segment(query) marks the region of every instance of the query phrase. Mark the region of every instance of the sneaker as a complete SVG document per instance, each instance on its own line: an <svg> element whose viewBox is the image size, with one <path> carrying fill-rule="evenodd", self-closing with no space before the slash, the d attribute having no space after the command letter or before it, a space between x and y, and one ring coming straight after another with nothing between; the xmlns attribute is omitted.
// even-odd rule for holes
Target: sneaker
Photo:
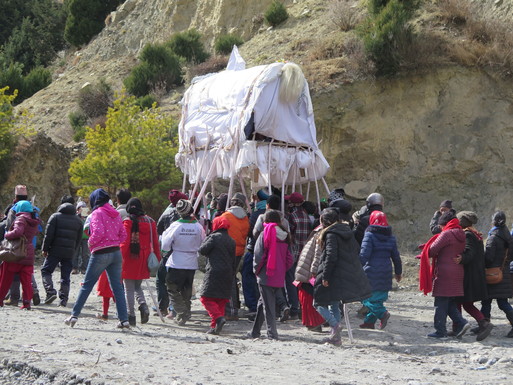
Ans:
<svg viewBox="0 0 513 385"><path fill-rule="evenodd" d="M51 304L56 298L57 300L57 295L55 294L50 294L52 295L47 295L47 296L44 303L48 305L49 304Z"/></svg>
<svg viewBox="0 0 513 385"><path fill-rule="evenodd" d="M470 328L470 324L467 322L458 330L456 334L456 338L461 338Z"/></svg>
<svg viewBox="0 0 513 385"><path fill-rule="evenodd" d="M380 325L379 329L382 330L385 328L390 317L390 313L387 311L386 311L381 319L380 324Z"/></svg>
<svg viewBox="0 0 513 385"><path fill-rule="evenodd" d="M117 324L117 328L120 329L130 329L130 326L129 321L121 321Z"/></svg>
<svg viewBox="0 0 513 385"><path fill-rule="evenodd" d="M428 333L427 337L440 339L444 339L447 338L447 335L442 334L438 332L434 332L429 334Z"/></svg>
<svg viewBox="0 0 513 385"><path fill-rule="evenodd" d="M359 325L360 328L365 329L375 329L375 324L373 323L367 323L363 322L365 323Z"/></svg>
<svg viewBox="0 0 513 385"><path fill-rule="evenodd" d="M299 318L299 314L297 313L293 314L290 314L289 316L289 320L298 320Z"/></svg>
<svg viewBox="0 0 513 385"><path fill-rule="evenodd" d="M283 311L279 319L280 322L285 322L289 319L290 313L290 308L286 307Z"/></svg>
<svg viewBox="0 0 513 385"><path fill-rule="evenodd" d="M19 301L17 300L15 301L11 298L9 299L5 301L4 300L4 305L11 306L13 306L18 307L19 303Z"/></svg>
<svg viewBox="0 0 513 385"><path fill-rule="evenodd" d="M318 333L322 333L322 325L317 325L319 326L311 327L307 327L307 330L313 332Z"/></svg>
<svg viewBox="0 0 513 385"><path fill-rule="evenodd" d="M210 329L205 333L208 334L217 335L215 328L212 328Z"/></svg>
<svg viewBox="0 0 513 385"><path fill-rule="evenodd" d="M257 335L252 333L253 332L248 332L245 336L246 339L258 339L260 338L260 334Z"/></svg>
<svg viewBox="0 0 513 385"><path fill-rule="evenodd" d="M144 324L148 322L150 313L149 314L149 309L146 303L144 303L139 306L139 308L141 319L141 324Z"/></svg>
<svg viewBox="0 0 513 385"><path fill-rule="evenodd" d="M40 296L38 292L34 292L33 295L32 301L34 306L38 306L41 302Z"/></svg>
<svg viewBox="0 0 513 385"><path fill-rule="evenodd" d="M64 322L67 326L74 327L76 323L78 320L78 318L74 316L71 316L64 321Z"/></svg>
<svg viewBox="0 0 513 385"><path fill-rule="evenodd" d="M226 319L224 317L220 317L216 319L216 325L214 331L215 329L215 334L220 334L225 323L226 323Z"/></svg>
<svg viewBox="0 0 513 385"><path fill-rule="evenodd" d="M60 300L59 305L57 306L62 307L67 307L67 301L65 300Z"/></svg>

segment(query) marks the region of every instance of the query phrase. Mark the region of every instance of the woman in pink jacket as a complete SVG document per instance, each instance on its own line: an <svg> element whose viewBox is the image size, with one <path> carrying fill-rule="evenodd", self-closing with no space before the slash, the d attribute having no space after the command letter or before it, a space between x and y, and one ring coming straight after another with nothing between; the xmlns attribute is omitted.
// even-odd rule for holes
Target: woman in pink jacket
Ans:
<svg viewBox="0 0 513 385"><path fill-rule="evenodd" d="M254 321L252 331L248 334L252 338L256 338L260 337L260 331L265 318L267 326L267 335L269 339L278 339L278 335L276 325L276 293L284 287L286 271L293 265L293 257L289 249L290 241L290 234L281 226L281 216L279 211L274 210L270 210L265 213L264 220L264 230L258 238L255 245L253 266L257 280L260 293L260 298L257 305L257 313Z"/></svg>
<svg viewBox="0 0 513 385"><path fill-rule="evenodd" d="M39 231L38 227L40 223L40 219L36 218L33 207L29 201L23 200L16 203L12 210L16 212L16 217L10 230L5 235L5 239L12 240L25 236L26 240L26 257L18 262L3 262L0 267L0 307L3 307L3 301L12 283L15 274L19 274L23 292L22 296L23 302L21 309L30 310L30 302L33 296L32 279L34 260L34 248L33 241L34 237Z"/></svg>
<svg viewBox="0 0 513 385"><path fill-rule="evenodd" d="M122 259L120 244L126 239L126 233L119 214L109 203L110 198L107 192L102 189L97 189L90 196L90 204L92 208L88 229L89 235L88 243L91 254L84 278L84 282L79 292L70 317L65 320L66 325L73 327L76 322L89 295L103 271L106 271L115 299L119 322L117 328L129 328L127 308L124 289L121 280Z"/></svg>

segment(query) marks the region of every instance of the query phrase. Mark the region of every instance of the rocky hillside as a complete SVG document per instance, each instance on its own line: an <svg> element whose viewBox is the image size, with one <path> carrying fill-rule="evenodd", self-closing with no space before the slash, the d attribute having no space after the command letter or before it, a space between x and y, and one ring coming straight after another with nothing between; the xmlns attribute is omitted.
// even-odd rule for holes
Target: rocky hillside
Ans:
<svg viewBox="0 0 513 385"><path fill-rule="evenodd" d="M510 145L513 132L513 89L510 78L497 78L472 67L463 67L448 63L406 73L391 79L360 80L356 77L347 78L350 68L340 59L315 60L319 49L329 49L329 39L336 40L339 33L331 21L329 2L322 0L285 0L291 18L277 29L268 29L263 23L262 14L272 1L228 0L207 1L167 0L127 0L111 18L110 24L85 48L64 58L57 69L54 83L20 105L33 113L35 126L48 137L46 146L52 149L43 154L34 150L42 145L38 142L26 142L27 152L21 151L8 183L0 188L2 205L10 198L13 184L24 183L39 197L42 208L53 208L56 199L73 188L67 180L67 167L73 147L68 115L75 107L77 92L83 84L104 77L116 88L120 88L123 79L137 61L137 54L146 43L166 40L172 33L194 27L204 35L207 46L212 47L214 38L221 33L237 33L246 40L240 51L250 66L282 59L294 61L302 65L313 88L313 102L321 147L332 167L327 179L331 187L345 187L356 207L364 203L363 198L372 191L382 192L386 199L386 207L404 250L410 251L429 236L428 222L441 200L452 199L457 209L475 209L481 218L479 227L484 231L494 210L500 208L513 217L513 199L509 191L513 152ZM485 2L469 1L481 7L482 13L510 20L513 10L512 0ZM177 89L164 100L164 109L179 117L178 101L184 89ZM427 9L433 9L435 1L428 1L418 25L434 17L425 15ZM440 32L448 35L447 29L439 28ZM24 167L24 155L30 160ZM357 9L362 4L352 1Z"/></svg>

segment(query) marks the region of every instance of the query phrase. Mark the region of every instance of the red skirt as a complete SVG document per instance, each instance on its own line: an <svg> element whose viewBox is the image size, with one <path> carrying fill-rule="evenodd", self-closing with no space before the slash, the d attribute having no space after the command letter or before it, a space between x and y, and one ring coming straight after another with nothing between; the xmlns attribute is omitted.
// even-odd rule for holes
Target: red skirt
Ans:
<svg viewBox="0 0 513 385"><path fill-rule="evenodd" d="M97 285L97 290L98 296L113 298L114 296L111 289L109 281L105 270L100 276Z"/></svg>
<svg viewBox="0 0 513 385"><path fill-rule="evenodd" d="M301 284L299 287L299 299L302 309L302 323L307 327L315 327L321 325L325 322L324 318L321 316L313 306L313 296L301 288Z"/></svg>

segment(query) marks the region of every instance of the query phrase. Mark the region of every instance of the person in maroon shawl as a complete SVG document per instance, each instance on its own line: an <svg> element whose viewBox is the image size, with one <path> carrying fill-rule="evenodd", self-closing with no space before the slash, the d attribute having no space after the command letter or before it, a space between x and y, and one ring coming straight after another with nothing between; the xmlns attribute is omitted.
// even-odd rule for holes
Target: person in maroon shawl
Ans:
<svg viewBox="0 0 513 385"><path fill-rule="evenodd" d="M435 235L424 245L421 256L421 262L419 278L420 289L426 294L433 292L435 312L434 319L435 332L428 334L428 337L437 338L447 338L446 320L448 315L457 326L456 337L460 337L471 327L458 310L457 306L456 297L462 297L464 293L463 285L464 273L463 265L459 264L460 256L465 249L465 234L460 225L458 220L452 211L448 211L440 217L439 224L443 227L441 233ZM431 266L429 266L429 258L431 258Z"/></svg>

